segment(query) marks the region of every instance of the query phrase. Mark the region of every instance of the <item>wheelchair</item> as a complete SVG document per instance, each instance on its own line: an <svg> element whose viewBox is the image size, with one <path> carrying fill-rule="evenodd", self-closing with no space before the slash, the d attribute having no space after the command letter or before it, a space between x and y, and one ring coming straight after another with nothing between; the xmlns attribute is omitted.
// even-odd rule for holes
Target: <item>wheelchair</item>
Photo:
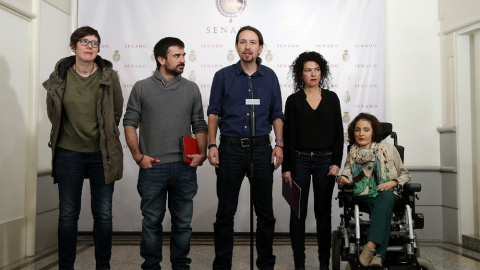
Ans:
<svg viewBox="0 0 480 270"><path fill-rule="evenodd" d="M415 270L426 269L430 270L435 268L429 261L419 257L421 256L414 229L423 229L424 225L424 217L422 213L417 213L415 209L415 201L419 197L415 194L421 191L421 184L415 183L408 183L403 186L401 193L403 198L399 198L394 206L389 243L385 259L382 269L392 269ZM340 215L341 219L340 225L332 234L332 270L340 270L340 261L349 261L345 269L375 269L362 266L358 259L367 240L368 231L371 220L362 219L363 213L370 214L370 210L367 204L363 201L356 199L354 195L354 184L352 183L339 188L337 198L340 208L343 208L343 214ZM404 156L404 148L397 144L397 134L392 131L392 124L388 123L382 123L383 133L383 140L389 136L394 139L394 145L397 149L403 162Z"/></svg>

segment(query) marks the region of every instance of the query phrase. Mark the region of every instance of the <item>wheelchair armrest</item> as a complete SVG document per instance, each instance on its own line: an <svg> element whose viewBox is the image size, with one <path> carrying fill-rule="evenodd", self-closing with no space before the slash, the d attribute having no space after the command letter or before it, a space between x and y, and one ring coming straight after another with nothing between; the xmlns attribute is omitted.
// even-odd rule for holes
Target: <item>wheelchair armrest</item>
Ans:
<svg viewBox="0 0 480 270"><path fill-rule="evenodd" d="M339 190L340 190L346 193L353 193L354 191L355 184L352 182L353 183L348 183L342 186L339 186Z"/></svg>
<svg viewBox="0 0 480 270"><path fill-rule="evenodd" d="M421 191L421 184L419 183L407 183L403 185L403 191L408 193L419 192Z"/></svg>

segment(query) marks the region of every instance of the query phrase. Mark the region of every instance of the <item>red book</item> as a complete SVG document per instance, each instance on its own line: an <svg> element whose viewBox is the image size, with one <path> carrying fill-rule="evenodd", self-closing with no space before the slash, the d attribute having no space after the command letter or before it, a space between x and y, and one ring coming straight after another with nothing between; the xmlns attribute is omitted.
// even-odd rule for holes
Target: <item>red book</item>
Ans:
<svg viewBox="0 0 480 270"><path fill-rule="evenodd" d="M181 139L182 143L183 161L183 162L187 163L191 163L192 161L192 159L188 158L187 155L199 154L198 153L197 143L196 139L190 137L184 136L182 136Z"/></svg>

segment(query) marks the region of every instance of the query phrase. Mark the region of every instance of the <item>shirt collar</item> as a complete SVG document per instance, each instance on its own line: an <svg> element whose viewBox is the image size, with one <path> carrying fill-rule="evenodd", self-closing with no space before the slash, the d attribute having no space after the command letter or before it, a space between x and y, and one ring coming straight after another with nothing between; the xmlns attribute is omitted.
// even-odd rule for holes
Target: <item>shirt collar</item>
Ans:
<svg viewBox="0 0 480 270"><path fill-rule="evenodd" d="M243 69L240 63L240 59L234 66L235 66L235 73L237 76L242 74L242 71L245 75L246 74L243 70ZM265 67L263 65L259 64L258 65L258 70L251 75L254 76L259 75L264 76L265 72Z"/></svg>

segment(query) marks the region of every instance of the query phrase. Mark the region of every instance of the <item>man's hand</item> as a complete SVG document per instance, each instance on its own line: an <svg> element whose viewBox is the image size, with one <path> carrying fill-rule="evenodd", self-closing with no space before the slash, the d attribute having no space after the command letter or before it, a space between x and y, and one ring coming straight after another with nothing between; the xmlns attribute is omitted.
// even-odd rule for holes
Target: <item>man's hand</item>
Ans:
<svg viewBox="0 0 480 270"><path fill-rule="evenodd" d="M153 158L149 156L145 155L141 159L140 163L138 163L138 165L140 168L147 169L152 168L153 163L160 163L160 160L157 158ZM139 159L135 161L138 162Z"/></svg>
<svg viewBox="0 0 480 270"><path fill-rule="evenodd" d="M190 164L191 167L195 167L202 166L204 161L206 160L206 156L204 155L196 154L192 154L194 155L187 155L188 158L192 159L192 162Z"/></svg>
<svg viewBox="0 0 480 270"><path fill-rule="evenodd" d="M213 147L208 150L208 158L210 165L215 166L213 167L219 168L219 155L217 147Z"/></svg>
<svg viewBox="0 0 480 270"><path fill-rule="evenodd" d="M271 160L271 164L273 164L276 158L276 161L274 169L276 170L279 168L283 161L283 149L280 147L275 146L272 152Z"/></svg>

